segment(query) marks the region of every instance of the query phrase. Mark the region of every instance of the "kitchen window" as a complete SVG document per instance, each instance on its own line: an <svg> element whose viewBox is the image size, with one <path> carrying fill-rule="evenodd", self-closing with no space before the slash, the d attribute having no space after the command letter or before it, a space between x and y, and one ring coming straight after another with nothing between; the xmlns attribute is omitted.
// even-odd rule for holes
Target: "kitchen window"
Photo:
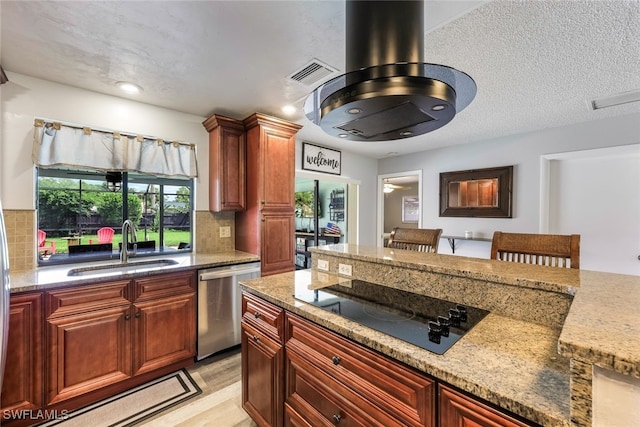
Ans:
<svg viewBox="0 0 640 427"><path fill-rule="evenodd" d="M193 180L189 178L163 178L147 175L123 172L116 175L117 183L107 183L105 172L47 168L38 168L37 175L38 236L38 265L44 265L81 262L102 259L118 259L121 250L122 234L122 225L125 219L131 219L136 227L136 256L155 255L161 253L191 251L193 236L192 231L193 205Z"/></svg>

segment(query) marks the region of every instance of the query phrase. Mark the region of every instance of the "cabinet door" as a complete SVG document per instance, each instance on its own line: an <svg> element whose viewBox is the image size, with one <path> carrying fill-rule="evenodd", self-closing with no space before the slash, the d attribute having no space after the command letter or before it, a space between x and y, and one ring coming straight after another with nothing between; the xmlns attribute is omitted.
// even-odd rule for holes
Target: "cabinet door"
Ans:
<svg viewBox="0 0 640 427"><path fill-rule="evenodd" d="M134 375L140 374L160 368L170 364L195 357L196 330L195 321L195 293L194 293L136 303L133 307L134 336L133 340L134 358Z"/></svg>
<svg viewBox="0 0 640 427"><path fill-rule="evenodd" d="M47 319L46 327L47 343L47 384L46 402L50 404L69 399L100 388L126 379L131 376L131 324L130 305L103 309Z"/></svg>
<svg viewBox="0 0 640 427"><path fill-rule="evenodd" d="M530 425L502 413L476 400L446 386L439 385L439 427L446 427L471 426L478 427L526 427Z"/></svg>
<svg viewBox="0 0 640 427"><path fill-rule="evenodd" d="M295 134L302 126L273 117L258 113L254 113L243 121L247 136L247 189L248 205L257 202L260 209L294 211L295 164Z"/></svg>
<svg viewBox="0 0 640 427"><path fill-rule="evenodd" d="M43 406L43 378L42 335L43 325L42 302L42 293L11 296L10 303L8 347L1 396L2 411L38 410Z"/></svg>
<svg viewBox="0 0 640 427"><path fill-rule="evenodd" d="M257 330L243 322L241 346L242 350L242 406L255 422L260 426L281 426L283 419L284 391L283 382L283 360L284 349L281 345L261 333Z"/></svg>
<svg viewBox="0 0 640 427"><path fill-rule="evenodd" d="M262 171L263 199L264 203L262 203L264 209L285 209L293 211L294 207L295 175L295 140L291 132L265 126L262 132L262 153L263 167Z"/></svg>
<svg viewBox="0 0 640 427"><path fill-rule="evenodd" d="M245 209L246 179L246 144L244 126L241 121L214 114L203 123L209 134L209 195L210 211L214 212L227 211L241 211Z"/></svg>
<svg viewBox="0 0 640 427"><path fill-rule="evenodd" d="M261 264L262 276L295 270L294 260L295 252L294 243L294 235L295 219L292 213L267 213L263 211L262 216L261 241Z"/></svg>

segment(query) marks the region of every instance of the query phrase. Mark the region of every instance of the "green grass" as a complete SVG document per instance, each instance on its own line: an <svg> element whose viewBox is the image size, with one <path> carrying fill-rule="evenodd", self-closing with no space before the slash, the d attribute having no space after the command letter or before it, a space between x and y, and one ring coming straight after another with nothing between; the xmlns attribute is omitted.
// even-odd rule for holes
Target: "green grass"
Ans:
<svg viewBox="0 0 640 427"><path fill-rule="evenodd" d="M169 230L165 230L164 235L165 242L164 247L176 247L182 242L190 242L190 231ZM51 241L55 242L56 253L68 253L68 241L62 238L51 238L47 237L45 246L49 246ZM159 232L148 231L145 239L145 230L137 230L136 235L138 241L149 240L156 240L156 247L159 247ZM89 244L91 239L95 245L98 242L97 235L93 234L94 235L85 234L80 239L80 244ZM118 244L122 241L122 235L117 233L113 235L112 244L114 249L118 248Z"/></svg>

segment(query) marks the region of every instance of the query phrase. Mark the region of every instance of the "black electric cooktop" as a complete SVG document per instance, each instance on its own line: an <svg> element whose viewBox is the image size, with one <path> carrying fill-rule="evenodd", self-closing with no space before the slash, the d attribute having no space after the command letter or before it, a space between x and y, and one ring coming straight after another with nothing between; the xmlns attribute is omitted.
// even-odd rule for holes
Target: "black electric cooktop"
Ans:
<svg viewBox="0 0 640 427"><path fill-rule="evenodd" d="M443 300L429 297L359 280L351 280L340 284L294 294L294 298L303 301L330 312L335 313L358 323L387 334L438 354L443 354L468 331L487 315L488 311Z"/></svg>

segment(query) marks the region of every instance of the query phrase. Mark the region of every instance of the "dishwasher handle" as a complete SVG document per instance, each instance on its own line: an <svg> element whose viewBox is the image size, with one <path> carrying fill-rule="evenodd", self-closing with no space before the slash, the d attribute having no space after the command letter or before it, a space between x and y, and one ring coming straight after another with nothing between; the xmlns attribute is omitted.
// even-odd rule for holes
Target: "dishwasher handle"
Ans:
<svg viewBox="0 0 640 427"><path fill-rule="evenodd" d="M241 275L255 273L259 273L261 270L260 265L253 265L249 266L238 266L230 268L223 268L200 271L199 276L200 281L205 281L228 277Z"/></svg>

